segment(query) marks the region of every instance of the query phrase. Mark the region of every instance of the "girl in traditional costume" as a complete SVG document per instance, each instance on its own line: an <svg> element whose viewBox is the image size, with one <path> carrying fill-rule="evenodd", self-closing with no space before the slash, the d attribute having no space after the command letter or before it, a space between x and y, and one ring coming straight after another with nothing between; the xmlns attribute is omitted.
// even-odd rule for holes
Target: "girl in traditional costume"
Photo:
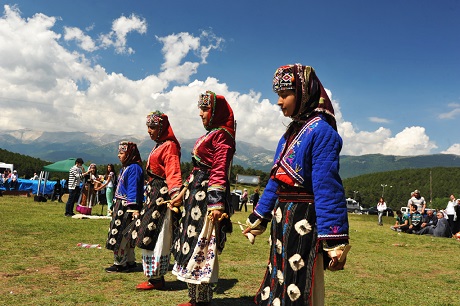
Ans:
<svg viewBox="0 0 460 306"><path fill-rule="evenodd" d="M269 264L263 281L255 299L257 305L324 305L324 269L337 270L343 269L348 248L348 234L349 228L344 190L339 173L339 158L342 142L337 130L334 112L331 102L312 67L295 64L278 68L273 78L273 89L279 96L277 104L281 107L283 114L293 120L280 140L276 151L269 181L257 205L247 221L248 228L243 231L244 235L260 234L271 219Z"/></svg>
<svg viewBox="0 0 460 306"><path fill-rule="evenodd" d="M226 233L231 232L231 223L227 217L231 212L228 173L235 150L235 135L233 111L223 96L208 91L199 96L198 106L204 127L208 132L196 141L192 154L194 168L186 181L179 197L171 201L171 209L184 201L184 212L181 220L180 231L173 247L176 262L172 272L178 279L187 283L190 301L178 306L193 306L210 305L212 298L212 291L211 284L218 281L218 255L222 252L226 239Z"/></svg>
<svg viewBox="0 0 460 306"><path fill-rule="evenodd" d="M123 141L119 143L118 157L122 165L118 178L118 183L115 192L115 202L106 245L106 248L113 251L114 255L114 263L111 267L105 268L106 272L125 272L132 268L136 267L135 256L134 250L136 238L133 231L135 220L138 216L143 204L143 176L142 161L136 144L132 142Z"/></svg>
<svg viewBox="0 0 460 306"><path fill-rule="evenodd" d="M164 275L168 272L173 236L173 227L176 229L181 216L168 208L167 202L179 194L182 183L180 164L180 145L173 132L166 114L157 111L149 114L146 121L147 129L151 139L155 141L156 145L151 151L147 161L146 172L150 179L146 189L146 201L140 214L140 218L136 221L137 246L142 249L142 257L144 274L150 279L140 284L136 288L140 290L160 289L164 287Z"/></svg>

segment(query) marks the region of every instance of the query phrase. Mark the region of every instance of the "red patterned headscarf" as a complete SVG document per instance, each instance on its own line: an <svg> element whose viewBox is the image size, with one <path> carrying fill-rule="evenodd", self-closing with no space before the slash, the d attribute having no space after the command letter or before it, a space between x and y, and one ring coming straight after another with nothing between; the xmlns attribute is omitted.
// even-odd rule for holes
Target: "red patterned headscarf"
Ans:
<svg viewBox="0 0 460 306"><path fill-rule="evenodd" d="M137 163L138 164L142 167L142 161L139 150L138 149L136 143L126 141L122 141L119 143L119 147L118 151L121 152L126 152L127 158L125 162L123 163L123 167L125 167L131 164Z"/></svg>
<svg viewBox="0 0 460 306"><path fill-rule="evenodd" d="M209 131L215 128L223 128L235 138L235 122L233 113L232 109L226 100L224 96L218 95L211 91L207 91L204 93L199 95L198 108L209 107L211 110L208 116L208 125L204 127Z"/></svg>
<svg viewBox="0 0 460 306"><path fill-rule="evenodd" d="M148 127L155 128L159 127L159 132L157 137L156 142L162 142L168 140L175 142L180 150L180 145L173 131L171 126L167 115L157 110L157 111L149 113L146 118L146 124Z"/></svg>
<svg viewBox="0 0 460 306"><path fill-rule="evenodd" d="M273 90L276 93L282 90L294 90L296 97L296 106L294 113L291 117L294 121L305 121L314 113L323 113L327 115L326 118L328 123L337 131L337 126L335 118L333 106L325 90L312 67L299 64L280 66L274 74L273 83Z"/></svg>

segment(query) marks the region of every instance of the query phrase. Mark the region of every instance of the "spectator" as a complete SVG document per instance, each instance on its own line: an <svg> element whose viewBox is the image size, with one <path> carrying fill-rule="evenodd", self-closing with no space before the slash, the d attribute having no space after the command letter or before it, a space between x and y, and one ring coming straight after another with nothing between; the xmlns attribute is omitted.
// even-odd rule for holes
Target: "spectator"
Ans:
<svg viewBox="0 0 460 306"><path fill-rule="evenodd" d="M412 197L409 201L408 206L410 211L410 204L414 204L417 206L417 210L419 213L424 214L426 206L426 202L424 198L420 195L420 191L419 190L415 190Z"/></svg>
<svg viewBox="0 0 460 306"><path fill-rule="evenodd" d="M32 180L38 180L38 176L36 172L34 172L34 175L29 179Z"/></svg>
<svg viewBox="0 0 460 306"><path fill-rule="evenodd" d="M239 209L239 211L243 211L242 210L244 204L245 210L246 213L247 211L248 194L248 192L246 188L245 188L244 187L243 193L241 199L241 203Z"/></svg>
<svg viewBox="0 0 460 306"><path fill-rule="evenodd" d="M83 173L83 162L82 158L77 158L73 167L69 171L68 187L69 191L69 197L65 209L65 216L70 217L74 215L73 208L74 210L74 205L77 200L81 190L80 185L83 177L89 173L89 169L87 172Z"/></svg>
<svg viewBox="0 0 460 306"><path fill-rule="evenodd" d="M418 209L416 204L412 203L410 207L410 219L409 217L410 222L409 227L407 231L407 233L411 234L414 233L414 234L418 232L421 228L422 220L422 214L416 209Z"/></svg>
<svg viewBox="0 0 460 306"><path fill-rule="evenodd" d="M457 204L454 208L456 213L457 219L454 223L454 229L452 233L453 234L454 234L460 231L460 199L457 199Z"/></svg>
<svg viewBox="0 0 460 306"><path fill-rule="evenodd" d="M378 218L378 224L379 226L383 226L383 222L382 221L383 215L387 208L387 206L385 202L383 197L380 197L380 198L377 204Z"/></svg>
<svg viewBox="0 0 460 306"><path fill-rule="evenodd" d="M457 220L457 217L455 208L457 205L457 201L453 193L450 196L450 201L449 201L445 210L450 228L453 234L455 232L456 228L455 224Z"/></svg>
<svg viewBox="0 0 460 306"><path fill-rule="evenodd" d="M111 216L113 207L113 203L114 191L115 187L117 184L117 179L115 171L115 168L113 164L108 164L107 167L106 173L104 177L104 184L94 189L98 191L104 189L102 188L106 188L106 201L108 206L107 211L107 216Z"/></svg>
<svg viewBox="0 0 460 306"><path fill-rule="evenodd" d="M428 234L430 229L431 228L436 226L438 220L436 215L433 212L431 209L427 211L427 215L423 218L423 222L422 222L420 231L416 233L420 235L427 234Z"/></svg>
<svg viewBox="0 0 460 306"><path fill-rule="evenodd" d="M436 226L430 228L429 233L436 237L444 237L448 238L452 237L452 233L447 219L445 217L442 211L438 211L437 214L438 221L436 225Z"/></svg>
<svg viewBox="0 0 460 306"><path fill-rule="evenodd" d="M258 203L260 197L259 188L257 188L254 190L253 201L253 212L255 208Z"/></svg>
<svg viewBox="0 0 460 306"><path fill-rule="evenodd" d="M423 219L423 221L421 225L421 228L423 228L431 226L435 226L437 222L437 217L434 213L432 209L428 210L426 215Z"/></svg>
<svg viewBox="0 0 460 306"><path fill-rule="evenodd" d="M404 232L408 230L409 226L409 217L401 212L402 211L398 210L396 212L397 215L395 225L390 227L392 230L400 232Z"/></svg>
<svg viewBox="0 0 460 306"><path fill-rule="evenodd" d="M17 190L19 186L17 170L13 170L13 174L12 172L10 179L11 179L10 185L10 188L14 190Z"/></svg>
<svg viewBox="0 0 460 306"><path fill-rule="evenodd" d="M6 191L10 190L10 185L9 180L11 176L11 173L9 169L5 169L3 175L2 173L2 178L4 187Z"/></svg>
<svg viewBox="0 0 460 306"><path fill-rule="evenodd" d="M53 193L51 199L52 201L57 200L59 201L57 202L62 202L61 198L62 194L62 186L59 180L58 180L55 185L53 191Z"/></svg>

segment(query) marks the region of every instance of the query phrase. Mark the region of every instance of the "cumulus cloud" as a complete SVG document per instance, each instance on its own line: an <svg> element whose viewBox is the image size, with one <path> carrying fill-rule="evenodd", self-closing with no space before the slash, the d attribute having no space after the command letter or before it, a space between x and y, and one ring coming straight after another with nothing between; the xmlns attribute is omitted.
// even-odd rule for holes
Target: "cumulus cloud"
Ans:
<svg viewBox="0 0 460 306"><path fill-rule="evenodd" d="M92 52L98 49L98 48L93 40L90 36L84 34L84 33L81 29L74 27L64 27L64 39L67 41L75 40L79 47L85 51Z"/></svg>
<svg viewBox="0 0 460 306"><path fill-rule="evenodd" d="M460 155L460 144L454 144L451 146L446 150L441 152L443 154L449 154Z"/></svg>
<svg viewBox="0 0 460 306"><path fill-rule="evenodd" d="M115 47L116 52L121 54L126 53L131 54L135 52L131 47L127 47L127 35L131 32L137 32L140 34L145 34L147 30L147 23L145 19L132 14L130 17L123 16L113 21L112 26L112 31L106 34L101 34L99 38L101 42L103 48Z"/></svg>
<svg viewBox="0 0 460 306"><path fill-rule="evenodd" d="M56 18L40 14L27 18L22 17L18 8L5 5L3 15L0 19L0 106L2 110L1 130L30 129L40 131L73 131L108 133L122 136L131 135L146 137L144 118L146 114L157 109L168 114L178 139L193 139L203 134L204 130L198 117L197 100L198 94L206 90L212 90L225 96L234 111L237 122L237 141L243 140L273 150L289 122L282 114L274 102L263 98L259 92L240 93L231 90L228 85L211 76L201 80L191 80L201 66L206 64L209 53L219 51L225 40L209 31L203 31L198 35L184 32L155 38L162 44L163 63L157 75L152 74L138 80L132 80L120 73L114 72L108 73L105 68L95 61L87 59L88 54L100 48L115 48L118 57L135 52L128 44L130 33L147 34L147 21L134 15L117 18L113 23L110 32L95 38L75 27L56 28ZM393 136L391 130L381 127L374 131L360 131L342 117L339 100L332 100L335 109L339 132L344 140L343 154L358 155L373 153L404 155L428 154L437 146L428 138L423 127L409 127ZM81 48L80 52L68 50L63 44L74 40ZM332 92L327 90L331 98Z"/></svg>

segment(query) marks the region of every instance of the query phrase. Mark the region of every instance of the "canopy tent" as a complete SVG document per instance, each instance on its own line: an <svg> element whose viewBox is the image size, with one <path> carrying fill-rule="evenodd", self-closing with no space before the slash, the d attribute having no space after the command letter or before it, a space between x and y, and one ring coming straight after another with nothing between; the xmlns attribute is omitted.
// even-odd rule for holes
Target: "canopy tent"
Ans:
<svg viewBox="0 0 460 306"><path fill-rule="evenodd" d="M43 169L40 174L39 179L37 183L37 187L33 188L34 194L35 192L38 197L41 193L43 195L52 193L53 189L50 190L49 183L51 183L53 188L57 182L52 182L47 181L48 179L49 172L69 172L70 168L75 165L76 158L70 158L68 159L59 161L49 165L43 167Z"/></svg>
<svg viewBox="0 0 460 306"><path fill-rule="evenodd" d="M76 158L70 158L68 159L59 161L49 165L43 167L43 171L50 172L69 172L70 168L74 166L75 164Z"/></svg>

